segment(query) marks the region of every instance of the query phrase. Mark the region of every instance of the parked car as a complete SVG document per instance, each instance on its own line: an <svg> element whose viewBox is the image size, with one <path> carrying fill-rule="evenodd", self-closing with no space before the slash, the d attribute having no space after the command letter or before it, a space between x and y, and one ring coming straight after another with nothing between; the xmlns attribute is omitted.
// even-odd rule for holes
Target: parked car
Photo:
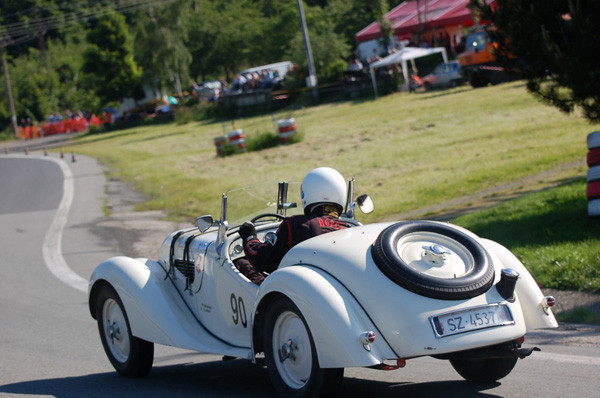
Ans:
<svg viewBox="0 0 600 398"><path fill-rule="evenodd" d="M453 88L463 83L463 79L458 61L452 61L447 63L441 63L436 66L432 73L428 74L423 79L425 90L431 90L435 88L449 87Z"/></svg>
<svg viewBox="0 0 600 398"><path fill-rule="evenodd" d="M221 197L221 214L218 220L209 215L197 218L196 227L176 231L167 237L156 260L120 256L108 259L95 269L89 283L89 307L92 317L97 320L101 341L108 358L118 373L130 377L142 377L149 373L152 367L154 343L245 359L266 365L275 389L282 396L312 396L335 389L342 382L344 367L359 367L390 370L402 367L412 358L430 356L447 361L467 380L490 382L507 376L520 358L530 355L536 348L522 346L525 334L533 329L558 327L550 308L555 299L543 295L529 272L511 252L499 244L452 224L430 221L387 222L362 225L355 217L355 208L372 210L372 200L365 194L355 199L351 179L343 217L353 227L311 238L290 249L274 272L258 287L237 270L233 261L244 256L238 227L247 219L254 221L260 239L271 242L284 215L302 212L302 207L287 198L300 198L300 184L280 182L246 187L227 192Z"/></svg>

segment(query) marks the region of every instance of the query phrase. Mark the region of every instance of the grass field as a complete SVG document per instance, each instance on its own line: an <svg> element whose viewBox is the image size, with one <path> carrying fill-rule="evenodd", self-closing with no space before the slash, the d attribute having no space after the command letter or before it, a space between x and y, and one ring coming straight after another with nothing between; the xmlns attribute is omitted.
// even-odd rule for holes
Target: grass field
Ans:
<svg viewBox="0 0 600 398"><path fill-rule="evenodd" d="M222 158L217 158L212 138L223 133L222 123L167 124L84 136L76 140L76 151L99 159L107 165L114 176L129 182L149 199L137 207L141 210L162 209L174 220L191 220L197 215L210 213L218 215L220 193L232 188L267 180L300 181L306 172L317 166L332 166L348 177L355 176L357 193L367 192L375 199L376 211L361 220L366 222L391 219L409 211L448 202L566 165L560 180L585 176L586 136L594 128L578 115L565 115L553 108L541 104L527 94L522 81L474 90L466 86L446 91L412 94L401 93L374 100L329 104L275 114L275 119L293 116L305 140L297 144ZM531 233L524 232L512 248L524 258L549 258L540 262L585 263L588 257L567 256L572 251L597 253L593 266L598 280L600 237L597 233L588 240L559 238L560 254L550 253L551 231L531 230L527 217L543 217L531 213L515 224ZM271 115L235 120L235 127L244 129L247 138L275 130ZM570 225L570 220L587 217L582 209L568 214L563 223L546 227L577 231L578 223ZM531 264L537 279L539 272L548 273L548 285L564 286L555 274ZM485 231L494 231L497 225L510 223L513 210L498 216ZM574 184L569 194L585 200L585 186L580 182ZM599 289L598 282L587 284L583 281L572 288ZM560 208L549 206L542 210L549 220ZM574 271L573 280L580 276L580 271ZM577 251L568 245L581 247Z"/></svg>
<svg viewBox="0 0 600 398"><path fill-rule="evenodd" d="M587 217L587 201L584 194L586 185L585 178L581 178L560 186L516 199L486 210L476 212L457 218L453 222L463 226L481 236L500 242L512 251L527 267L540 285L565 290L579 290L600 292L600 220Z"/></svg>
<svg viewBox="0 0 600 398"><path fill-rule="evenodd" d="M553 108L541 105L527 94L522 84L518 82L477 90L465 87L449 91L413 94L398 94L371 101L330 104L275 115L276 119L292 115L306 139L298 144L223 158L216 157L212 138L223 133L222 123L192 123L184 125L169 124L91 135L79 139L76 151L96 157L108 165L115 175L131 183L150 199L140 206L144 209L166 209L172 219L192 219L198 214L217 211L219 194L228 189L259 181L284 179L300 181L306 172L315 167L325 165L337 168L347 177L354 176L357 180L357 191L370 193L376 202L376 210L366 221L381 219L412 209L446 201L459 196L467 195L566 163L584 160L586 154L585 137L592 129L581 117L563 115ZM247 137L275 130L270 115L234 121L237 128L243 128Z"/></svg>

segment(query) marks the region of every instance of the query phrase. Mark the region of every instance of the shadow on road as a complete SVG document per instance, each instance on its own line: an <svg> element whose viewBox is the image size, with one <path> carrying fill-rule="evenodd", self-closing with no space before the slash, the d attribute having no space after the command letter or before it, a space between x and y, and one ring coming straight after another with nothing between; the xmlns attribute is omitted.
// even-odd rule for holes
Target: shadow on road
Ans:
<svg viewBox="0 0 600 398"><path fill-rule="evenodd" d="M129 379L112 372L93 374L74 377L35 380L8 384L0 386L0 394L37 395L48 395L60 398L101 397L130 397L134 396L153 397L187 397L191 396L214 397L272 397L276 395L270 382L266 368L252 364L245 360L234 360L224 362L220 361L197 364L193 363L164 366L155 366L147 377L142 379ZM486 389L497 387L499 383L484 385L475 385L462 381L451 381L420 383L400 382L387 382L345 377L339 396L348 397L360 396L377 397L417 396L438 397L493 397L497 395L485 393Z"/></svg>

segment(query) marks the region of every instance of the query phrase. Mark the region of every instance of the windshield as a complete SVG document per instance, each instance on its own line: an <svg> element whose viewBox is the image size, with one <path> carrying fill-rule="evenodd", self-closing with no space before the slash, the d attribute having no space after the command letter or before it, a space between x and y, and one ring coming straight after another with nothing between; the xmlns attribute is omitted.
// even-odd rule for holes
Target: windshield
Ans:
<svg viewBox="0 0 600 398"><path fill-rule="evenodd" d="M234 189L226 192L227 200L227 219L230 227L240 225L258 215L268 213L277 213L277 208L279 183L275 181L262 183ZM299 214L303 214L303 209L301 203L300 186L301 182L288 182L287 198L283 206L285 211L283 215L288 216Z"/></svg>
<svg viewBox="0 0 600 398"><path fill-rule="evenodd" d="M474 51L478 50L480 51L485 49L486 45L487 34L484 32L479 32L475 33L472 33L467 36L466 45L466 51Z"/></svg>

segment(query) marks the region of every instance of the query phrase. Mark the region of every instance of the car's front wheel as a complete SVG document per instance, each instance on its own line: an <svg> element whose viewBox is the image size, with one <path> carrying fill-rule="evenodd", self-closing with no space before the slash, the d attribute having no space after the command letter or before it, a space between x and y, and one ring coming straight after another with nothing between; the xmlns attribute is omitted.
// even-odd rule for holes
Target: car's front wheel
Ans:
<svg viewBox="0 0 600 398"><path fill-rule="evenodd" d="M284 297L280 297L271 304L267 311L263 337L266 362L272 382L279 395L287 397L303 397L333 394L339 387L343 378L343 368L337 369L320 369L313 338L305 320L300 311L292 301Z"/></svg>
<svg viewBox="0 0 600 398"><path fill-rule="evenodd" d="M128 377L144 377L150 372L153 363L154 345L150 342L134 337L131 333L128 318L121 300L116 291L110 285L103 285L98 293L96 301L96 317L101 340L106 354L114 368L122 375Z"/></svg>
<svg viewBox="0 0 600 398"><path fill-rule="evenodd" d="M500 379L508 375L514 367L518 359L519 358L497 358L470 360L456 359L450 361L451 364L456 371L466 380L479 383L489 383Z"/></svg>

